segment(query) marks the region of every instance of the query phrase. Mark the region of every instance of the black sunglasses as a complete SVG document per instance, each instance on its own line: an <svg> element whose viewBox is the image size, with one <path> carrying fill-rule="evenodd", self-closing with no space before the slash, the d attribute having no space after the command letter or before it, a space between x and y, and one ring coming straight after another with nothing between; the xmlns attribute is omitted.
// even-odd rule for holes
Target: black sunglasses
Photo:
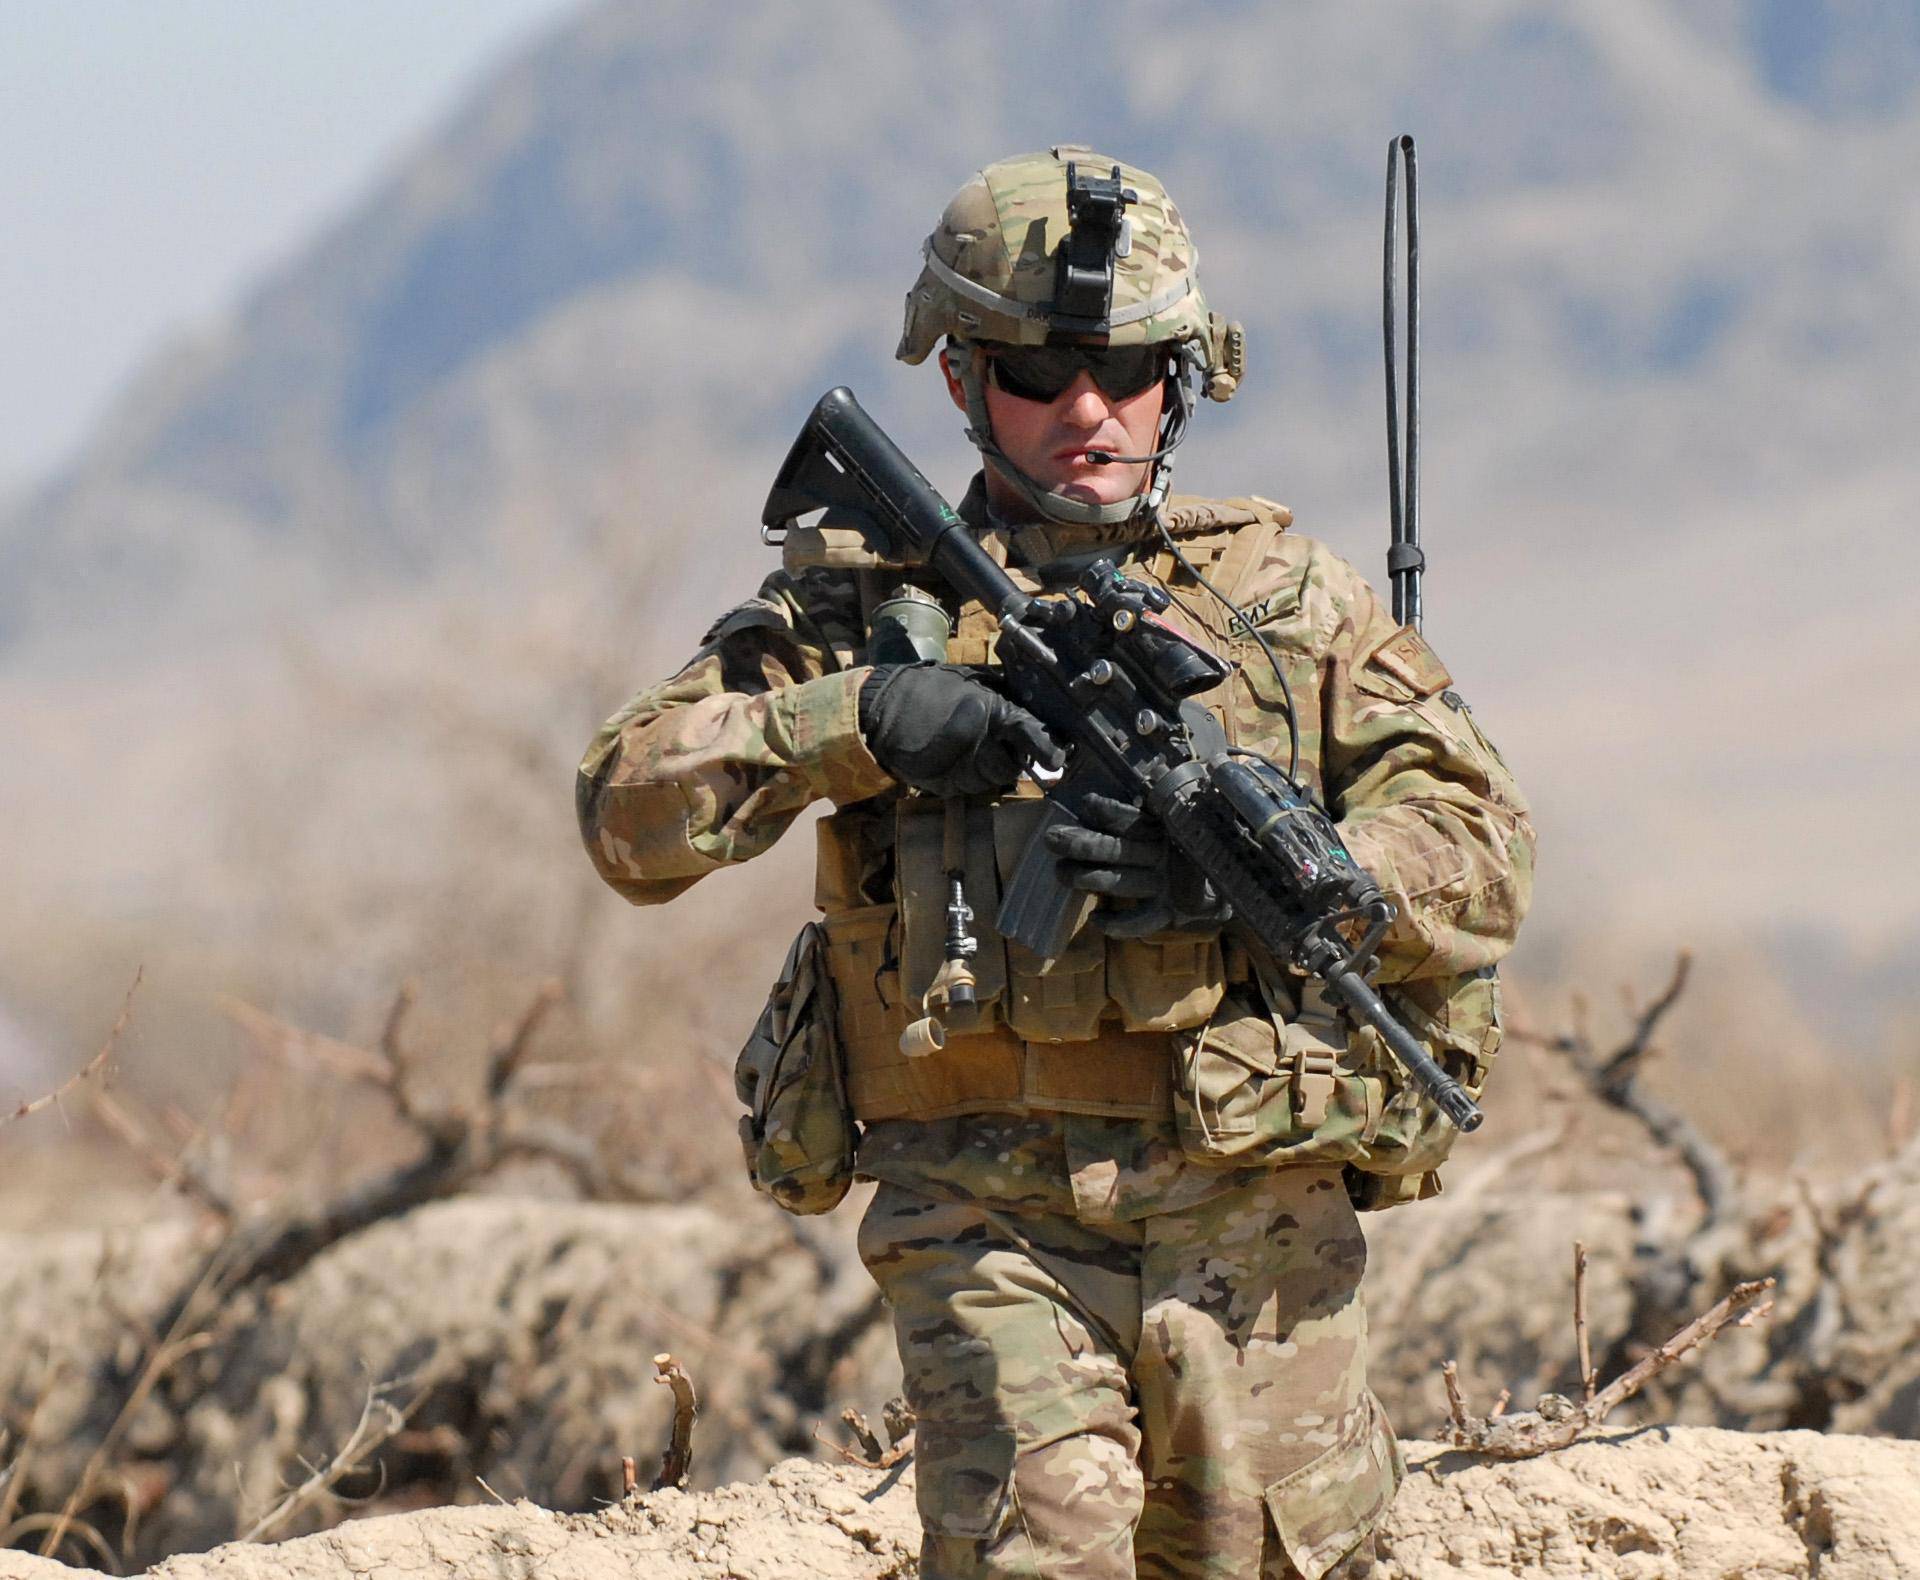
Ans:
<svg viewBox="0 0 1920 1580"><path fill-rule="evenodd" d="M1141 393L1166 374L1167 356L1163 346L1145 345L1124 347L1042 346L997 348L989 355L988 376L993 384L1006 393L1028 401L1051 402L1067 390L1084 370L1108 399L1123 400Z"/></svg>

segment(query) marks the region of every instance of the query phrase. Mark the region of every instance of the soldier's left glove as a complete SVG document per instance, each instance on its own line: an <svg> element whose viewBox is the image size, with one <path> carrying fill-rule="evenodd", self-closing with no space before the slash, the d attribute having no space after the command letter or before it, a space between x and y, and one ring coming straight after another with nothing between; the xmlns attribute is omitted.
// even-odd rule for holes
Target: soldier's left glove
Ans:
<svg viewBox="0 0 1920 1580"><path fill-rule="evenodd" d="M931 795L957 796L1005 792L1033 762L1059 769L1065 757L1039 719L958 665L925 662L908 665L876 667L860 688L857 705L860 730L876 762L899 781Z"/></svg>
<svg viewBox="0 0 1920 1580"><path fill-rule="evenodd" d="M1230 910L1211 885L1168 841L1160 824L1143 810L1107 797L1089 795L1083 809L1084 826L1067 825L1048 832L1048 847L1061 861L1061 875L1071 887L1103 896L1104 903L1095 914L1097 924L1111 937L1140 937L1167 932L1212 932L1230 917Z"/></svg>

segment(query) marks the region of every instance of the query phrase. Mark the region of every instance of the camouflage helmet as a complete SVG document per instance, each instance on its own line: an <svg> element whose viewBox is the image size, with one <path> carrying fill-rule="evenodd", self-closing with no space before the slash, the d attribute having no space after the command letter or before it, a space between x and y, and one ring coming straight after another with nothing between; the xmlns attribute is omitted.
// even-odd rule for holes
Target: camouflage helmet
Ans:
<svg viewBox="0 0 1920 1580"><path fill-rule="evenodd" d="M1197 252L1176 207L1154 175L1076 144L989 164L958 190L923 246L923 269L906 298L904 327L896 356L911 365L921 364L945 335L966 342L1038 345L1051 338L1094 339L1113 346L1170 343L1192 345L1203 373L1205 394L1218 401L1231 397L1243 370L1244 344L1240 330L1209 311L1196 277ZM1068 196L1068 167L1099 177L1113 171L1129 195L1113 267L1110 306L1101 318L1069 314L1057 300L1061 251L1074 226Z"/></svg>
<svg viewBox="0 0 1920 1580"><path fill-rule="evenodd" d="M953 371L964 392L970 442L1044 517L1071 523L1109 525L1158 511L1171 483L1171 452L1182 440L1199 392L1218 402L1231 398L1244 372L1244 333L1209 310L1196 278L1197 254L1179 213L1155 176L1082 146L1062 145L988 165L955 194L922 249L923 270L907 295L898 359L917 366L947 337ZM985 395L987 346L1052 344L1168 347L1167 396L1150 482L1139 495L1113 504L1091 505L1051 492L1012 463L993 438Z"/></svg>

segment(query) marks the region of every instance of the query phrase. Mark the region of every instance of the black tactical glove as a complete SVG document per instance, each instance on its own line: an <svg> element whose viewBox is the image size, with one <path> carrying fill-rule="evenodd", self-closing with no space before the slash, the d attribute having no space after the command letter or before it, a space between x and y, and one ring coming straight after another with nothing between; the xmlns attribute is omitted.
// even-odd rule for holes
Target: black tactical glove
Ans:
<svg viewBox="0 0 1920 1580"><path fill-rule="evenodd" d="M1036 717L956 665L922 664L877 667L861 687L858 699L859 726L871 753L885 770L906 785L939 796L968 795L1009 790L1031 761L1058 769L1065 757Z"/></svg>
<svg viewBox="0 0 1920 1580"><path fill-rule="evenodd" d="M1061 826L1047 833L1048 848L1061 859L1061 875L1071 887L1103 896L1107 903L1094 913L1098 924L1109 937L1141 937L1170 931L1207 932L1217 930L1227 919L1230 911L1207 880L1170 845L1160 824L1143 810L1107 797L1089 795L1082 810L1084 826ZM1133 903L1112 905L1114 899Z"/></svg>

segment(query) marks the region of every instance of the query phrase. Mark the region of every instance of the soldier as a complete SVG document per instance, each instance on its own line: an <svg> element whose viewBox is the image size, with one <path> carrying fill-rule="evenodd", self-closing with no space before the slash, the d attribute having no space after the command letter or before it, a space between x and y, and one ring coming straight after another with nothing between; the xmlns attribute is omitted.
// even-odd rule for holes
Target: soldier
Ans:
<svg viewBox="0 0 1920 1580"><path fill-rule="evenodd" d="M1059 752L1036 720L994 688L994 620L832 527L790 535L784 568L714 626L687 668L634 699L602 728L580 768L578 802L586 846L606 881L637 904L666 901L709 872L764 852L808 804L826 797L815 898L825 913L813 966L832 986L829 1036L860 1128L857 1174L879 1184L860 1230L861 1256L889 1302L913 1410L924 1576L1318 1576L1365 1571L1371 1533L1403 1473L1391 1427L1365 1384L1364 1241L1354 1212L1426 1195L1452 1134L1368 1030L1354 1030L1308 984L1259 972L1151 824L1120 805L1050 837L1091 912L1062 955L1044 962L994 933L990 919ZM1493 964L1508 950L1530 895L1533 838L1521 795L1418 632L1394 624L1359 575L1260 496L1216 501L1170 495L1168 472L1199 395L1228 399L1244 371L1239 331L1206 308L1183 221L1154 177L1079 148L991 164L957 193L926 243L897 355L915 365L934 353L984 462L959 512L1023 588L1061 590L1097 555L1167 588L1183 626L1233 664L1232 679L1202 699L1234 743L1287 761L1297 733L1298 773L1399 908L1379 970L1398 1013L1476 1093L1499 1042ZM943 1039L911 1038L940 962L949 870L963 870L979 940L976 1008L946 1007ZM874 610L905 585L944 602L953 627L942 662L869 662ZM1070 170L1119 180L1124 221L1098 239Z"/></svg>

